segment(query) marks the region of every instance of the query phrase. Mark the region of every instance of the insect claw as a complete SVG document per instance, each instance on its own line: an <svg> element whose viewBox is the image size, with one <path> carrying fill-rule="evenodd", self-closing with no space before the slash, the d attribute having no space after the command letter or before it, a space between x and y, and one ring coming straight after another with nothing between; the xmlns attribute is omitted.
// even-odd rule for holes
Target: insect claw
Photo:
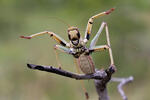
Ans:
<svg viewBox="0 0 150 100"><path fill-rule="evenodd" d="M115 10L115 8L111 8L111 9L105 12L106 15L107 13L107 15L111 13L111 12Z"/></svg>
<svg viewBox="0 0 150 100"><path fill-rule="evenodd" d="M31 39L31 37L27 36L20 36L20 38L29 39Z"/></svg>

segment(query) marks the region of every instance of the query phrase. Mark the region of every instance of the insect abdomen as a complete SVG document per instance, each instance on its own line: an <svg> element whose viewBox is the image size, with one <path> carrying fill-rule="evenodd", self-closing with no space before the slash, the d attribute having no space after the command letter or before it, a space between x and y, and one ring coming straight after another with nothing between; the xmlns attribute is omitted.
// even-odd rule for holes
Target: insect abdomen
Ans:
<svg viewBox="0 0 150 100"><path fill-rule="evenodd" d="M91 56L82 54L83 55L79 55L81 56L76 60L78 61L78 65L83 73L87 74L91 74L95 72L95 67L92 59Z"/></svg>

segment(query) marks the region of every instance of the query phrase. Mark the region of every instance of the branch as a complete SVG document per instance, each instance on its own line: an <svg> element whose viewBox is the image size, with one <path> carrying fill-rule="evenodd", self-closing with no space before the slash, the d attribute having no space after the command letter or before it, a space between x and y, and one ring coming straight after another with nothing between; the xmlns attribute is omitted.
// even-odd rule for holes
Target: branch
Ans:
<svg viewBox="0 0 150 100"><path fill-rule="evenodd" d="M101 80L95 80L94 83L95 81L95 85L99 98L99 100L109 100L109 98L107 90L107 84L110 80L112 75L116 70L115 66L113 65L112 65L107 69L105 71L107 75L106 77Z"/></svg>
<svg viewBox="0 0 150 100"><path fill-rule="evenodd" d="M67 77L79 80L95 79L99 79L100 80L106 77L108 75L104 72L106 71L99 71L95 73L91 74L86 74L88 75L84 74L77 74L67 71L63 70L59 68L57 68L50 66L37 65L31 64L27 64L28 68L37 70L49 72L53 73Z"/></svg>
<svg viewBox="0 0 150 100"><path fill-rule="evenodd" d="M107 86L106 86L107 84L110 80L112 75L115 71L116 70L114 65L111 65L108 69L104 70L96 70L96 72L92 74L77 74L63 70L59 68L57 68L50 66L35 65L33 64L27 64L28 68L37 70L49 72L53 73L67 77L79 80L94 79L95 81L95 85L97 92L99 96L99 100L109 100L109 98L107 92Z"/></svg>
<svg viewBox="0 0 150 100"><path fill-rule="evenodd" d="M126 95L125 94L123 90L123 86L128 83L133 81L134 80L133 76L131 76L127 78L112 78L111 81L116 82L120 82L118 86L118 91L122 97L123 100L128 100Z"/></svg>

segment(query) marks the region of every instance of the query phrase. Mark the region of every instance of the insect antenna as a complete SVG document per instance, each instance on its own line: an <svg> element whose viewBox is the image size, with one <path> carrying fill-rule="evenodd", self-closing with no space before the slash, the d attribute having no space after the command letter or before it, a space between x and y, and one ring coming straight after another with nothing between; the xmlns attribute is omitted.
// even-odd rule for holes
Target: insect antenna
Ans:
<svg viewBox="0 0 150 100"><path fill-rule="evenodd" d="M67 26L68 28L71 27L67 22L57 17L55 17L51 16L50 18L56 19L56 20L61 22Z"/></svg>

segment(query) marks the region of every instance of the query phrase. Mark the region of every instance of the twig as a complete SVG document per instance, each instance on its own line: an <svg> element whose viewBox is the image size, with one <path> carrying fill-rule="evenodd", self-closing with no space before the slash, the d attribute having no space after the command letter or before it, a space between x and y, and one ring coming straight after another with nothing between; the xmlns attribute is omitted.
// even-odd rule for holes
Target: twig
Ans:
<svg viewBox="0 0 150 100"><path fill-rule="evenodd" d="M106 71L98 71L97 73L85 75L86 74L77 74L67 71L57 68L50 66L37 65L31 64L27 64L28 68L33 69L44 71L53 73L64 76L75 79L79 80L94 79L99 79L99 80L104 78L108 75L104 72Z"/></svg>
<svg viewBox="0 0 150 100"><path fill-rule="evenodd" d="M118 91L122 97L123 100L128 100L126 95L125 94L123 90L123 86L128 83L133 81L134 80L133 76L131 76L127 78L112 78L111 81L116 82L120 82L118 86Z"/></svg>

